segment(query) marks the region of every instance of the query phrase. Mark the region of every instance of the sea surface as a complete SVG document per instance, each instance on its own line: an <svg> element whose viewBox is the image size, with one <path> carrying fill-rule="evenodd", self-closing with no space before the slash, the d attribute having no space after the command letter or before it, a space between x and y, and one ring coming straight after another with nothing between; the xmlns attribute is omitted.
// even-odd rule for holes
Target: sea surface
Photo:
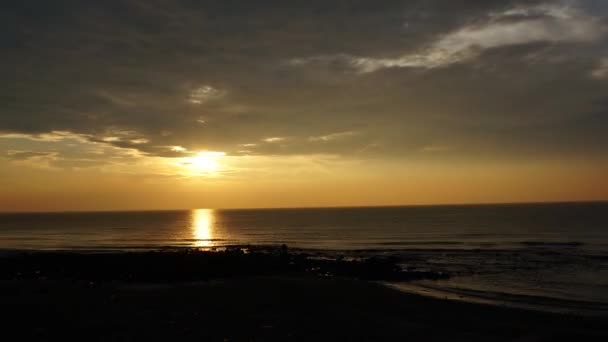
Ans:
<svg viewBox="0 0 608 342"><path fill-rule="evenodd" d="M271 245L286 244L291 248L325 256L366 257L379 255L397 257L404 269L441 271L452 275L448 280L388 284L402 290L442 298L555 311L608 316L608 202L594 203L523 204L293 209L210 210L114 212L34 213L0 213L0 250L53 250L110 251L189 247L210 249L233 245Z"/></svg>

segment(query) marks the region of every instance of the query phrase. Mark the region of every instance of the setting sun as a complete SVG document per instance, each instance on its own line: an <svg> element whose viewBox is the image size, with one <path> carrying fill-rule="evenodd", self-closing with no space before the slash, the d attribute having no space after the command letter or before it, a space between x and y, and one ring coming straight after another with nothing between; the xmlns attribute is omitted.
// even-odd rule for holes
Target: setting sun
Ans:
<svg viewBox="0 0 608 342"><path fill-rule="evenodd" d="M181 165L185 166L193 171L198 172L210 173L219 170L221 166L219 161L221 157L225 156L225 152L199 152L193 157L184 158Z"/></svg>

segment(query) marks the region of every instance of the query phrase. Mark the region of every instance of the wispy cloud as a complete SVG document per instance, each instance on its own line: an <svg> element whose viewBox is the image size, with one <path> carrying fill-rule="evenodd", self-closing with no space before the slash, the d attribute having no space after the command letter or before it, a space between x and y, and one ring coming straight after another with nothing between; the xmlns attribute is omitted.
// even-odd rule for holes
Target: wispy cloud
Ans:
<svg viewBox="0 0 608 342"><path fill-rule="evenodd" d="M352 131L345 131L343 132L338 132L325 135L317 136L313 136L309 137L309 141L314 142L325 142L339 140L345 139L354 136L358 134L358 132Z"/></svg>
<svg viewBox="0 0 608 342"><path fill-rule="evenodd" d="M145 138L136 138L138 139L133 139L129 140L129 142L136 145L145 144L149 143L149 140Z"/></svg>
<svg viewBox="0 0 608 342"><path fill-rule="evenodd" d="M286 138L284 137L270 137L262 139L262 141L269 143L273 143L280 142L286 140Z"/></svg>
<svg viewBox="0 0 608 342"><path fill-rule="evenodd" d="M98 142L111 144L118 147L129 147L133 145L144 145L149 143L150 139L142 136L142 134L132 130L128 130L113 128L107 128L103 134L93 135L87 136L87 139L92 142Z"/></svg>
<svg viewBox="0 0 608 342"><path fill-rule="evenodd" d="M368 73L387 68L437 68L472 59L479 56L483 51L494 48L543 42L556 43L581 43L597 41L607 30L598 18L592 16L581 9L573 6L554 4L545 4L536 6L519 6L502 12L490 13L483 23L467 25L446 34L431 43L425 48L393 58L384 58L355 56L344 54L291 59L290 64L295 66L313 63L327 63L338 62L345 63L361 73Z"/></svg>
<svg viewBox="0 0 608 342"><path fill-rule="evenodd" d="M50 131L52 132L37 134L9 133L0 133L0 139L23 139L35 141L50 142L55 142L70 139L77 140L82 142L87 141L92 137L91 135L75 133L67 131Z"/></svg>
<svg viewBox="0 0 608 342"><path fill-rule="evenodd" d="M55 170L58 169L55 165L60 158L58 157L59 153L58 152L40 151L12 150L8 150L5 155L6 158L13 163L22 165L26 165L29 167L40 169L51 169Z"/></svg>
<svg viewBox="0 0 608 342"><path fill-rule="evenodd" d="M22 151L10 150L6 152L6 157L11 160L16 161L21 161L44 157L51 157L57 154L55 153L57 152L52 152L30 151Z"/></svg>
<svg viewBox="0 0 608 342"><path fill-rule="evenodd" d="M199 105L209 101L215 99L219 98L225 95L225 91L220 90L209 85L205 85L192 89L189 95L187 101L192 104Z"/></svg>
<svg viewBox="0 0 608 342"><path fill-rule="evenodd" d="M428 145L423 147L419 150L422 152L434 153L439 152L444 152L448 151L453 150L453 147L446 145Z"/></svg>
<svg viewBox="0 0 608 342"><path fill-rule="evenodd" d="M101 138L102 141L107 142L117 142L121 141L121 139L120 137L112 136L107 136L109 137L105 137Z"/></svg>
<svg viewBox="0 0 608 342"><path fill-rule="evenodd" d="M125 130L108 129L105 133L97 135L76 133L68 131L53 131L46 133L35 134L15 133L0 133L0 139L19 140L27 140L35 142L52 143L57 143L64 142L69 143L107 145L105 146L121 149L130 149L139 146L148 144L150 140L143 137L135 131Z"/></svg>

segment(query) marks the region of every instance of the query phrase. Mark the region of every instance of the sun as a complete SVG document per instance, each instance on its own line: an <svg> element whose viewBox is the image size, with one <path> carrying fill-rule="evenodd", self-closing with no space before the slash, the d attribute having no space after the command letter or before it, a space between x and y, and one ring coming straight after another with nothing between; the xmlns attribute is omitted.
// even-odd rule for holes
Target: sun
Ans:
<svg viewBox="0 0 608 342"><path fill-rule="evenodd" d="M184 158L182 165L187 167L193 171L205 173L211 173L219 170L221 166L219 161L221 157L225 156L225 152L200 152L192 157Z"/></svg>
<svg viewBox="0 0 608 342"><path fill-rule="evenodd" d="M198 156L192 158L191 162L191 166L196 169L204 171L216 171L219 165L215 157L201 154L202 155L196 155Z"/></svg>

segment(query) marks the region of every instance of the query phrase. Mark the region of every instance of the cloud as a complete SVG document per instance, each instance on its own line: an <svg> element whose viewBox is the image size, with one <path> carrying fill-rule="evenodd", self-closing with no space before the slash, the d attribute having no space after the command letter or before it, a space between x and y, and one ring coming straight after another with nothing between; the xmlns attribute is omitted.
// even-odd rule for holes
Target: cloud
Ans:
<svg viewBox="0 0 608 342"><path fill-rule="evenodd" d="M189 95L187 101L192 104L199 105L215 99L217 99L225 95L225 92L208 85L203 85L192 90Z"/></svg>
<svg viewBox="0 0 608 342"><path fill-rule="evenodd" d="M280 142L286 140L286 138L284 137L270 137L262 139L262 141L269 143L273 143Z"/></svg>
<svg viewBox="0 0 608 342"><path fill-rule="evenodd" d="M32 168L52 170L50 169L57 169L56 163L60 160L59 156L59 152L41 151L9 150L5 153L5 157L11 162L20 165L25 165Z"/></svg>
<svg viewBox="0 0 608 342"><path fill-rule="evenodd" d="M383 58L354 56L346 54L319 56L307 58L294 58L288 63L297 66L313 63L344 63L362 73L368 73L387 68L424 68L429 69L441 67L473 59L488 49L534 43L587 43L595 41L602 37L606 30L600 19L590 15L580 8L566 5L552 4L544 4L535 6L520 6L500 12L490 13L484 22L466 25L441 36L426 47L412 53L408 53L395 58Z"/></svg>
<svg viewBox="0 0 608 342"><path fill-rule="evenodd" d="M605 53L604 27L607 7L594 0L570 1L570 7L562 1L465 1L443 0L415 1L392 0L371 2L366 0L339 2L315 0L287 2L273 2L272 6L252 2L111 0L91 6L85 2L58 0L39 4L33 12L27 5L0 12L0 21L19 23L18 30L0 31L3 58L0 73L20 77L0 79L0 156L7 150L48 151L48 142L106 151L106 156L130 158L136 153L149 157L178 158L204 150L226 151L230 156L244 150L260 155L301 155L325 153L342 156L364 154L390 158L402 156L432 141L449 141L458 146L478 145L512 151L541 143L555 151L579 144L581 149L605 149L605 144L586 145L585 129L549 137L540 134L564 123L566 118L582 116L605 101L603 64L590 65ZM403 68L400 73L375 72L389 67ZM343 130L366 131L355 138ZM185 152L171 151L171 146L184 147ZM257 143L257 146L238 146L242 143ZM560 58L560 62L547 62L548 58ZM524 56L540 56L532 62ZM526 128L531 121L539 126ZM456 152L470 153L467 147Z"/></svg>
<svg viewBox="0 0 608 342"><path fill-rule="evenodd" d="M149 143L149 140L145 138L139 138L137 139L133 139L129 141L131 143L136 145L145 144Z"/></svg>
<svg viewBox="0 0 608 342"><path fill-rule="evenodd" d="M453 150L454 149L450 146L446 145L428 145L423 147L422 147L420 151L425 152L433 153L440 152L444 152Z"/></svg>
<svg viewBox="0 0 608 342"><path fill-rule="evenodd" d="M35 134L13 133L0 133L0 139L22 139L35 141L50 142L54 142L71 139L76 140L81 142L88 141L91 137L90 135L84 134L75 133L67 131L53 131L46 133Z"/></svg>
<svg viewBox="0 0 608 342"><path fill-rule="evenodd" d="M320 136L313 136L309 137L309 141L314 142L326 142L331 141L340 140L354 136L358 134L358 132L352 131L346 131L342 132L338 132Z"/></svg>
<svg viewBox="0 0 608 342"><path fill-rule="evenodd" d="M51 157L56 155L56 152L51 152L29 151L21 151L9 150L6 154L7 158L13 161L23 161L37 158L46 157Z"/></svg>
<svg viewBox="0 0 608 342"><path fill-rule="evenodd" d="M116 130L110 129L105 133L98 136L90 134L75 133L67 131L53 131L46 133L35 134L13 133L0 133L0 139L19 139L40 142L55 142L70 141L70 140L81 143L102 143L118 147L129 147L132 145L143 145L150 142L148 138L138 137L138 132L132 131Z"/></svg>
<svg viewBox="0 0 608 342"><path fill-rule="evenodd" d="M107 142L117 142L121 141L121 139L120 137L110 136L109 137L105 137L101 138L102 141Z"/></svg>
<svg viewBox="0 0 608 342"><path fill-rule="evenodd" d="M63 146L73 146L88 147L97 146L101 148L110 148L118 151L123 150L130 150L142 148L150 142L150 140L139 136L138 132L132 131L109 129L106 132L111 136L104 133L99 135L83 134L66 131L52 131L47 133L35 134L13 133L0 133L0 139L13 143L21 141L27 141L45 144L60 144ZM147 147L147 149L154 150L154 147ZM138 153L146 153L143 151L138 151ZM38 151L35 153L44 153Z"/></svg>
<svg viewBox="0 0 608 342"><path fill-rule="evenodd" d="M187 150L187 149L181 146L173 146L169 148L171 149L170 150L174 152L186 152Z"/></svg>
<svg viewBox="0 0 608 342"><path fill-rule="evenodd" d="M144 145L148 144L151 140L143 136L139 133L133 130L128 130L118 129L114 127L110 127L95 135L90 135L86 136L87 140L94 143L104 143L119 148L144 148Z"/></svg>
<svg viewBox="0 0 608 342"><path fill-rule="evenodd" d="M604 58L602 59L601 59L597 66L591 73L591 77L596 79L603 80L608 80L608 58Z"/></svg>

